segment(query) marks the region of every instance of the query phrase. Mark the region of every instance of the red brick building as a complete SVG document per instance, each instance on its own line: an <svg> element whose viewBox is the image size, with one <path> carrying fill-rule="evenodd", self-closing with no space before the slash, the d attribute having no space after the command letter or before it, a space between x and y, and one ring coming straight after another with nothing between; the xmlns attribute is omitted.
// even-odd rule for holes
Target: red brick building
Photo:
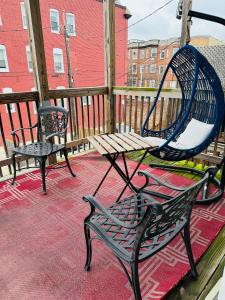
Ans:
<svg viewBox="0 0 225 300"><path fill-rule="evenodd" d="M65 24L70 37L71 64L75 87L100 86L104 85L104 32L103 1L97 0L59 0L55 1L51 0L40 0L44 40L46 55L47 69L49 81L49 87L53 89L59 87L68 87L67 64L63 26ZM1 0L0 11L0 92L9 92L11 87L13 92L22 91L30 91L35 85L30 58L28 34L24 3L17 0ZM125 7L116 5L116 67L116 84L123 85L126 80L127 67L126 63L127 59L127 20L124 15L125 11Z"/></svg>
<svg viewBox="0 0 225 300"><path fill-rule="evenodd" d="M40 0L40 4L42 23L49 87L51 89L60 89L68 87L68 72L65 41L64 26L66 26L66 31L69 36L69 41L71 62L71 66L74 82L74 87L84 87L105 86L105 81L104 76L105 72L104 65L104 26L103 1L99 0ZM21 92L35 90L35 81L32 66L27 25L27 20L24 2L17 0L1 0L0 5L0 93ZM115 12L116 50L116 85L124 85L127 81L127 51L128 43L126 7L116 4ZM10 133L12 129L9 122L7 107L1 106L0 111L3 119L5 119L4 129L7 139L11 140ZM10 107L15 126L21 127L18 120L17 108L15 104L11 104ZM30 111L33 124L36 119L36 109L34 106ZM26 111L26 107L22 105L22 109Z"/></svg>

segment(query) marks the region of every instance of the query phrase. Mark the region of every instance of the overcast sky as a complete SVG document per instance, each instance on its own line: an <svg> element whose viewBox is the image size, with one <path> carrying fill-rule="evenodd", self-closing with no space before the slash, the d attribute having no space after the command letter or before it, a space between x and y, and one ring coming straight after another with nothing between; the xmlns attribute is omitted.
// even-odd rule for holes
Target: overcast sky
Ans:
<svg viewBox="0 0 225 300"><path fill-rule="evenodd" d="M181 20L176 20L176 13L178 0L174 0L172 2L157 13L136 25L132 26L128 29L129 35L129 39L141 39L145 40L152 39L166 39L172 37L176 37L180 36L181 30ZM132 16L129 20L129 25L130 25L139 19L149 14L170 0L120 0L120 3L128 8L132 14ZM191 35L210 35L222 40L225 40L225 26L215 23L194 18L193 19L193 24L191 28ZM193 0L192 10L202 12L225 18L225 0Z"/></svg>

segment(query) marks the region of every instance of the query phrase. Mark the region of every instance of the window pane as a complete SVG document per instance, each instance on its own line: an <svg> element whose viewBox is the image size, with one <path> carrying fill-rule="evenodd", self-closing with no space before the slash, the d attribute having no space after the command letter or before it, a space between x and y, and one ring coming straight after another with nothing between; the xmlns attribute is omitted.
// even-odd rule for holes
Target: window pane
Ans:
<svg viewBox="0 0 225 300"><path fill-rule="evenodd" d="M6 68L6 63L5 59L4 50L2 49L0 49L0 68Z"/></svg>
<svg viewBox="0 0 225 300"><path fill-rule="evenodd" d="M74 15L72 14L67 14L66 16L67 30L68 34L70 34L74 35L75 33L75 28Z"/></svg>
<svg viewBox="0 0 225 300"><path fill-rule="evenodd" d="M51 30L55 32L59 32L59 16L57 11L55 11L51 10L50 13L51 26Z"/></svg>
<svg viewBox="0 0 225 300"><path fill-rule="evenodd" d="M23 28L26 29L27 29L27 18L26 14L25 5L22 1L21 3L21 10L22 20Z"/></svg>

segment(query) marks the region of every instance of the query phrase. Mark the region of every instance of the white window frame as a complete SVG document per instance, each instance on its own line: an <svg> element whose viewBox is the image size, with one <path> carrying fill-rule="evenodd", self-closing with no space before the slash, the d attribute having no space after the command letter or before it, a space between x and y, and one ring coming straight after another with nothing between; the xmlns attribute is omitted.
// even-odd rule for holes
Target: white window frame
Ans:
<svg viewBox="0 0 225 300"><path fill-rule="evenodd" d="M138 58L138 49L132 49L132 58L133 60L137 60Z"/></svg>
<svg viewBox="0 0 225 300"><path fill-rule="evenodd" d="M2 88L2 93L7 94L7 93L11 93L13 92L12 88L8 87L4 87L6 88ZM10 106L10 111L11 113L15 113L16 111L15 104L11 103L9 104ZM8 113L7 103L6 105L5 103L6 111Z"/></svg>
<svg viewBox="0 0 225 300"><path fill-rule="evenodd" d="M63 50L59 48L53 48L53 55L54 67L55 73L64 73L64 67L63 54ZM56 67L56 62L57 64L55 57L55 55L61 55L61 63L62 67L61 70L57 70Z"/></svg>
<svg viewBox="0 0 225 300"><path fill-rule="evenodd" d="M28 45L26 45L26 52L27 60L28 68L29 72L33 72L33 67L32 63L31 54L30 46ZM30 63L28 62L31 62L31 66L30 68Z"/></svg>
<svg viewBox="0 0 225 300"><path fill-rule="evenodd" d="M143 59L145 58L145 49L141 49L140 52L140 58Z"/></svg>
<svg viewBox="0 0 225 300"><path fill-rule="evenodd" d="M151 50L151 58L154 58L154 60L157 56L157 48L156 47L152 47ZM152 50L155 49L155 52Z"/></svg>
<svg viewBox="0 0 225 300"><path fill-rule="evenodd" d="M160 59L165 59L166 55L165 51L166 52L165 50L161 50L160 53Z"/></svg>
<svg viewBox="0 0 225 300"><path fill-rule="evenodd" d="M134 76L134 78L132 78L132 86L137 86L137 80Z"/></svg>
<svg viewBox="0 0 225 300"><path fill-rule="evenodd" d="M155 80L149 80L149 87L151 88L155 88Z"/></svg>
<svg viewBox="0 0 225 300"><path fill-rule="evenodd" d="M151 64L149 69L150 73L156 73L156 64Z"/></svg>
<svg viewBox="0 0 225 300"><path fill-rule="evenodd" d="M163 74L164 72L164 65L160 65L159 68L159 74Z"/></svg>
<svg viewBox="0 0 225 300"><path fill-rule="evenodd" d="M132 65L132 74L137 74L137 65L138 64L134 63ZM134 65L136 69L135 70L134 72Z"/></svg>
<svg viewBox="0 0 225 300"><path fill-rule="evenodd" d="M5 68L0 68L0 72L9 72L9 68L8 61L7 57L6 48L4 45L0 45L0 50L3 50L3 55L5 63Z"/></svg>
<svg viewBox="0 0 225 300"><path fill-rule="evenodd" d="M174 54L180 49L178 47L174 47L172 51L172 56L174 56Z"/></svg>
<svg viewBox="0 0 225 300"><path fill-rule="evenodd" d="M66 24L67 34L70 36L76 36L76 32L75 21L75 15L72 13L68 12L67 14L66 12ZM72 17L71 16L73 17L73 21L72 24L68 24L68 17ZM73 32L69 32L68 28L69 26L67 25L72 25L73 29Z"/></svg>
<svg viewBox="0 0 225 300"><path fill-rule="evenodd" d="M59 16L59 11L55 9L50 9L50 25L51 31L52 33L56 33L58 34L60 33L60 29ZM58 29L56 31L53 27L52 29L52 20L51 18L52 14L51 16L52 12L54 15L56 12L57 16L56 15Z"/></svg>
<svg viewBox="0 0 225 300"><path fill-rule="evenodd" d="M145 65L144 64L140 64L139 69L140 73L142 73L143 74L145 70Z"/></svg>
<svg viewBox="0 0 225 300"><path fill-rule="evenodd" d="M176 80L172 80L171 82L170 80L170 88L172 89L176 89L177 87L177 81Z"/></svg>
<svg viewBox="0 0 225 300"><path fill-rule="evenodd" d="M28 28L27 23L27 17L26 13L25 4L24 2L20 2L21 10L22 24L23 29L27 29Z"/></svg>

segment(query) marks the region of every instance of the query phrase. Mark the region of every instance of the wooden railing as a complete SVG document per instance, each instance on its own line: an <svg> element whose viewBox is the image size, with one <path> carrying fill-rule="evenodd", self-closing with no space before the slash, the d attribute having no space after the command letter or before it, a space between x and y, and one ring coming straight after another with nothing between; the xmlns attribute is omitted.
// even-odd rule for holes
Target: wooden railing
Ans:
<svg viewBox="0 0 225 300"><path fill-rule="evenodd" d="M90 88L55 90L49 90L49 97L52 105L61 106L67 108L69 112L68 140L67 147L73 152L89 149L90 147L87 140L87 136L98 134L105 133L107 129L107 87L100 87L94 88ZM12 172L11 163L11 153L15 145L10 132L21 127L30 127L36 123L37 114L37 110L40 104L38 92L25 92L21 93L0 94L0 130L1 134L0 139L0 176L2 177ZM32 129L30 130L22 131L22 142L24 145L35 140L36 138L36 130ZM34 161L21 156L22 157L17 157L18 166L25 163L27 167L34 163Z"/></svg>
<svg viewBox="0 0 225 300"><path fill-rule="evenodd" d="M89 88L54 90L49 90L50 101L52 105L62 106L68 109L69 113L68 139L67 146L73 153L90 149L90 145L87 140L87 136L104 133L108 132L108 111L109 107L107 98L108 89L105 87L97 87L95 88ZM20 127L29 127L35 124L37 110L40 104L38 92L25 92L23 93L0 94L0 164L0 176L2 177L12 172L11 167L11 153L15 144L11 135L11 131ZM113 88L113 94L115 98L115 119L117 132L126 132L133 131L139 133L146 115L150 108L158 90L155 89L119 87ZM172 90L164 90L161 94L161 99L158 103L151 118L148 123L149 128L160 129L165 127L176 119L180 106L180 92ZM225 133L223 127L219 136L206 150L195 158L203 161L206 163L219 163L222 157L225 153ZM32 130L26 132L22 132L22 143L26 144L35 140L36 136L36 131ZM18 165L22 164L28 166L34 162L24 157L18 157L17 161Z"/></svg>
<svg viewBox="0 0 225 300"><path fill-rule="evenodd" d="M140 133L141 127L152 104L153 100L157 93L157 89L144 88L116 87L112 90L115 96L116 108L116 127L119 132L127 132L132 130L135 132ZM156 130L160 130L166 127L174 121L178 115L181 101L180 102L181 93L177 90L166 89L161 92L161 98L158 102L148 123L148 127ZM202 153L195 157L194 161L200 161L207 164L216 164L220 162L222 157L225 155L225 128L222 126L221 132L214 142Z"/></svg>

